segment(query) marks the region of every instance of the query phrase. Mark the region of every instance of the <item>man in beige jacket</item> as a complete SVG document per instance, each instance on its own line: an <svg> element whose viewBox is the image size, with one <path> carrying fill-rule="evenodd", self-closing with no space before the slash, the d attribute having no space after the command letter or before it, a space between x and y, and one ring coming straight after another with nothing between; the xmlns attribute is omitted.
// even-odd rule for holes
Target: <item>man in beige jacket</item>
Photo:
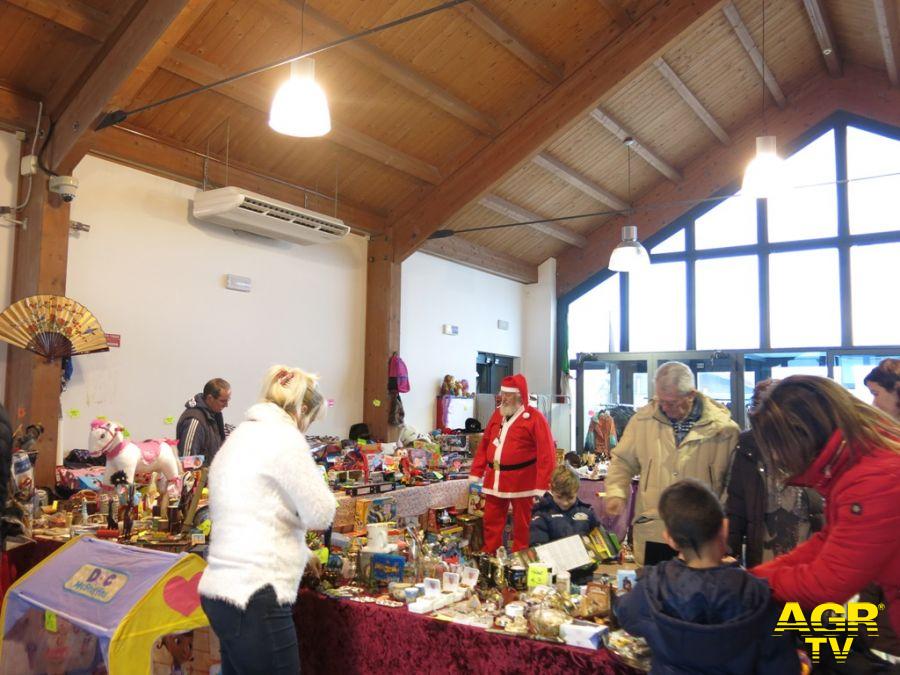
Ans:
<svg viewBox="0 0 900 675"><path fill-rule="evenodd" d="M695 389L693 373L684 363L668 362L657 369L655 376L655 398L635 414L628 423L619 444L614 448L606 482L605 510L608 515L614 516L623 513L632 477L639 476L640 481L636 497L633 537L635 561L644 565L646 544L653 542L663 546L663 525L657 510L659 496L666 487L680 479L693 478L709 486L715 494L722 496L731 454L739 435L739 428L731 418L728 409Z"/></svg>

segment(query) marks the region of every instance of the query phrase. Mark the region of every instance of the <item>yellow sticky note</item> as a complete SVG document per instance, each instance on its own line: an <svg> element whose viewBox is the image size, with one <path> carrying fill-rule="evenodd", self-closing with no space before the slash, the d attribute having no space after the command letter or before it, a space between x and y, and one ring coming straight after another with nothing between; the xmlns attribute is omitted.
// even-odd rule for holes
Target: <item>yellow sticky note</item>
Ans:
<svg viewBox="0 0 900 675"><path fill-rule="evenodd" d="M80 417L80 410L76 409L72 409L68 411L68 415L72 418L76 418Z"/></svg>
<svg viewBox="0 0 900 675"><path fill-rule="evenodd" d="M329 554L329 549L325 546L314 551L319 560L323 565L328 562Z"/></svg>
<svg viewBox="0 0 900 675"><path fill-rule="evenodd" d="M174 423L174 418L173 416L169 416L164 418L164 424L169 425L175 424Z"/></svg>
<svg viewBox="0 0 900 675"><path fill-rule="evenodd" d="M380 407L381 405L381 401L378 399L374 399L372 402L373 406L376 407Z"/></svg>
<svg viewBox="0 0 900 675"><path fill-rule="evenodd" d="M528 567L527 580L527 585L529 589L540 585L549 585L549 569L544 563L530 563Z"/></svg>
<svg viewBox="0 0 900 675"><path fill-rule="evenodd" d="M45 610L45 614L44 618L45 628L48 632L56 633L58 629L57 624L57 616L55 612L49 610Z"/></svg>

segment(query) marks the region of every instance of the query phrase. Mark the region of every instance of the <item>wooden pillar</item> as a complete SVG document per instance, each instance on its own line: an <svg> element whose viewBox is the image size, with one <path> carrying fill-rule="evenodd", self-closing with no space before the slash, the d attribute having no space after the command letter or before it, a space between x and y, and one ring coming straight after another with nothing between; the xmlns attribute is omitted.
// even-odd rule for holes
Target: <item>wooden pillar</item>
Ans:
<svg viewBox="0 0 900 675"><path fill-rule="evenodd" d="M392 232L388 227L384 234L375 235L369 240L368 249L367 290L366 294L364 398L363 418L374 437L390 441L397 439L399 429L388 424L390 401L387 389L389 359L394 352L399 351L400 335L400 299L401 265L395 259Z"/></svg>
<svg viewBox="0 0 900 675"><path fill-rule="evenodd" d="M15 302L25 297L40 293L64 295L66 286L67 255L70 214L69 204L49 192L47 175L40 173L33 176L29 204L15 217L26 224L17 226L15 239L11 301ZM54 486L59 420L60 416L61 370L59 360L49 363L43 358L23 349L9 346L5 397L4 401L14 428L21 423L41 423L45 430L37 445L39 453L35 471L36 486ZM19 188L19 199L23 198L27 190L27 178L21 178ZM23 146L23 152L27 154L29 147Z"/></svg>

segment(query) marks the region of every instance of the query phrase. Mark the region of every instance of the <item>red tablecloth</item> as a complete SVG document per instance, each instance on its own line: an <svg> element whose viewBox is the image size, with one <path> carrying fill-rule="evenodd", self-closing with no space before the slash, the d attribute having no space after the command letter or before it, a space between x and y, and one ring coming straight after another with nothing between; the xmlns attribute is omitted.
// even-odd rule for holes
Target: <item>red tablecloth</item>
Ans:
<svg viewBox="0 0 900 675"><path fill-rule="evenodd" d="M634 674L638 672L622 664L607 650L589 650L527 639L489 633L477 628L450 623L411 613L404 608L389 608L343 600L334 600L307 590L301 590L294 611L304 674L348 673L359 674L402 673L433 673L443 675L458 673L489 673L493 675L536 673L543 675L582 673Z"/></svg>

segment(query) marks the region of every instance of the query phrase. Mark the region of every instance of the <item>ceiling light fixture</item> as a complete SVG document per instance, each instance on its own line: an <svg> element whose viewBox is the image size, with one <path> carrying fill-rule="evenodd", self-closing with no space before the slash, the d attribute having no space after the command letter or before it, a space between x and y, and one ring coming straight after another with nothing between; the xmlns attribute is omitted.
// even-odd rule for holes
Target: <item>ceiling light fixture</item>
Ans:
<svg viewBox="0 0 900 675"><path fill-rule="evenodd" d="M625 225L622 229L622 239L612 252L608 266L610 270L618 272L634 272L646 268L650 263L649 255L646 249L637 238L637 227L633 225ZM631 204L631 157L632 147L635 143L634 138L628 137L624 141L627 148L627 179L628 203ZM633 210L629 210L629 215L633 215Z"/></svg>
<svg viewBox="0 0 900 675"><path fill-rule="evenodd" d="M785 189L785 168L783 160L778 156L776 148L776 136L767 134L766 115L766 93L765 72L767 67L765 59L765 0L763 0L762 5L761 83L762 97L762 115L763 135L756 137L756 154L745 169L741 193L753 199L771 198Z"/></svg>
<svg viewBox="0 0 900 675"><path fill-rule="evenodd" d="M316 137L326 135L331 129L330 113L325 93L315 80L315 62L311 57L290 63L290 78L282 84L274 97L270 111L269 126L278 133L296 137Z"/></svg>
<svg viewBox="0 0 900 675"><path fill-rule="evenodd" d="M276 132L295 137L321 137L331 130L330 114L325 93L315 81L315 62L312 57L290 62L290 75L288 80L280 86L274 98L270 109L269 126ZM301 4L300 31L300 53L303 53L305 28L304 24L306 0Z"/></svg>

